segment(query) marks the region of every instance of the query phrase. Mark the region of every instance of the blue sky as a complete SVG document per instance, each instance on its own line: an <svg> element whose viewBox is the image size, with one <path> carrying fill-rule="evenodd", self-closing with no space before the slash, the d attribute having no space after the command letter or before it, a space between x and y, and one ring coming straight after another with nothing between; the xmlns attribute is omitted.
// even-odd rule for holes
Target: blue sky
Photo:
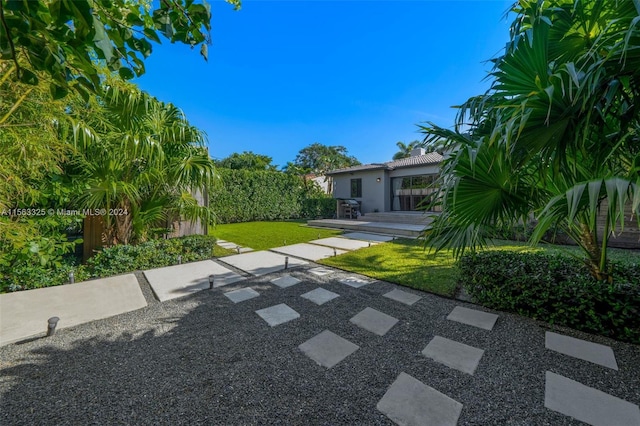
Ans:
<svg viewBox="0 0 640 426"><path fill-rule="evenodd" d="M275 165L283 166L293 160L298 151L314 142L347 147L349 153L364 163L388 161L396 151L396 142L420 139L416 123L432 121L442 126L451 126L456 112L450 107L485 91L489 84L483 80L490 68L486 60L498 55L508 39L508 21L503 18L511 0L451 1L296 1L271 1L245 0L239 12L221 0L212 0L212 44L209 49L209 61L205 62L196 50L177 44L154 45L153 55L146 61L147 74L136 80L140 87L163 101L172 102L183 110L192 124L207 132L211 157L223 158L234 152L250 151L271 156Z"/></svg>

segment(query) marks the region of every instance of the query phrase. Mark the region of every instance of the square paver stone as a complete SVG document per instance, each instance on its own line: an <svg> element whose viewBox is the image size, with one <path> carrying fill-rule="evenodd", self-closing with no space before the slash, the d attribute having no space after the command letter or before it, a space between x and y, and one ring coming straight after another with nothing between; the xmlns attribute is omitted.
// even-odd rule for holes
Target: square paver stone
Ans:
<svg viewBox="0 0 640 426"><path fill-rule="evenodd" d="M545 386L545 407L576 419L591 425L611 426L616 425L623 426L640 425L640 410L638 406L626 401L557 374L547 371Z"/></svg>
<svg viewBox="0 0 640 426"><path fill-rule="evenodd" d="M298 313L287 305L285 304L279 304L270 307L255 311L256 315L257 314L263 319L272 327L279 325L300 317Z"/></svg>
<svg viewBox="0 0 640 426"><path fill-rule="evenodd" d="M349 233L341 235L346 238L375 242L386 242L390 241L394 239L394 237L386 235L355 232L353 233Z"/></svg>
<svg viewBox="0 0 640 426"><path fill-rule="evenodd" d="M423 355L449 367L473 375L477 367L484 352L484 350L438 336L435 336L429 343L422 352Z"/></svg>
<svg viewBox="0 0 640 426"><path fill-rule="evenodd" d="M330 291L323 288L317 288L300 296L318 305L321 305L340 296L340 295Z"/></svg>
<svg viewBox="0 0 640 426"><path fill-rule="evenodd" d="M340 279L339 282L355 288L359 288L364 286L371 283L370 282L370 281L365 280L355 277L348 277L346 278Z"/></svg>
<svg viewBox="0 0 640 426"><path fill-rule="evenodd" d="M447 319L491 331L498 318L498 315L489 313L466 308L457 305L447 317Z"/></svg>
<svg viewBox="0 0 640 426"><path fill-rule="evenodd" d="M386 334L399 320L389 315L368 307L349 320L349 321L360 327L377 335L382 336Z"/></svg>
<svg viewBox="0 0 640 426"><path fill-rule="evenodd" d="M324 331L298 346L303 353L320 365L327 368L331 368L359 349L359 346L335 334L328 330Z"/></svg>
<svg viewBox="0 0 640 426"><path fill-rule="evenodd" d="M445 426L455 426L462 410L462 404L426 385L408 374L402 372L389 388L377 405L377 409L383 413L390 419L399 425L414 426L432 425Z"/></svg>
<svg viewBox="0 0 640 426"><path fill-rule="evenodd" d="M614 353L611 347L559 334L551 332L545 332L545 347L560 353L616 370L618 370L618 368Z"/></svg>
<svg viewBox="0 0 640 426"><path fill-rule="evenodd" d="M274 272L279 271L284 269L286 256L268 251L255 251L246 253L223 257L220 260L248 273L259 276ZM289 258L288 263L289 267L306 265L309 263L299 259Z"/></svg>
<svg viewBox="0 0 640 426"><path fill-rule="evenodd" d="M310 241L310 243L324 246L333 247L340 249L347 250L356 250L361 248L368 247L370 244L367 242L352 239L348 239L337 237L330 237L326 238L320 239Z"/></svg>
<svg viewBox="0 0 640 426"><path fill-rule="evenodd" d="M290 287L297 284L301 282L302 281L290 275L284 275L276 279L269 281L272 283L281 288L285 288Z"/></svg>
<svg viewBox="0 0 640 426"><path fill-rule="evenodd" d="M315 268L309 269L309 273L310 272L316 275L321 276L327 275L333 273L334 273L334 271L326 268L321 267L317 267Z"/></svg>
<svg viewBox="0 0 640 426"><path fill-rule="evenodd" d="M289 245L271 249L272 251L309 260L314 261L346 253L346 251L334 248L326 247L313 244L303 243Z"/></svg>
<svg viewBox="0 0 640 426"><path fill-rule="evenodd" d="M396 289L391 291L383 295L383 296L407 305L413 305L423 297L410 293L406 292Z"/></svg>
<svg viewBox="0 0 640 426"><path fill-rule="evenodd" d="M240 289L224 293L225 296L234 303L237 303L254 298L259 296L259 293L251 288L243 288Z"/></svg>

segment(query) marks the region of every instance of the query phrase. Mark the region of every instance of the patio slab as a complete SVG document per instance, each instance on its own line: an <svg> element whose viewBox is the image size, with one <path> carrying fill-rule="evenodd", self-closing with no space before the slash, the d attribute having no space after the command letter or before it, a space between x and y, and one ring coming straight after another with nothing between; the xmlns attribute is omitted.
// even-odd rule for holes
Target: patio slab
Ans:
<svg viewBox="0 0 640 426"><path fill-rule="evenodd" d="M479 364L480 360L484 353L484 350L480 349L439 336L435 336L429 343L422 352L423 355L449 367L463 372L469 374L473 375Z"/></svg>
<svg viewBox="0 0 640 426"><path fill-rule="evenodd" d="M255 311L255 312L272 327L291 321L300 317L298 313L287 305L283 303L259 310Z"/></svg>
<svg viewBox="0 0 640 426"><path fill-rule="evenodd" d="M219 287L239 281L246 279L245 278L222 266L210 260L202 261L170 266L143 271L144 274L157 297L160 301L164 301L188 295L201 290L209 288L209 275L214 275L214 287Z"/></svg>
<svg viewBox="0 0 640 426"><path fill-rule="evenodd" d="M259 296L259 293L251 288L243 288L240 289L224 293L225 296L234 303L237 303L254 298Z"/></svg>
<svg viewBox="0 0 640 426"><path fill-rule="evenodd" d="M330 237L326 238L310 241L310 243L324 246L333 247L340 249L347 250L356 250L362 248L368 247L370 244L367 242L358 240L341 238L337 237Z"/></svg>
<svg viewBox="0 0 640 426"><path fill-rule="evenodd" d="M611 347L551 332L545 332L545 348L570 356L606 367L617 370L618 368L614 353Z"/></svg>
<svg viewBox="0 0 640 426"><path fill-rule="evenodd" d="M235 255L224 257L222 261L250 274L258 276L282 270L284 269L285 261L285 256L268 251L256 251L248 253ZM302 260L293 258L289 258L288 265L292 267L305 265L309 263Z"/></svg>
<svg viewBox="0 0 640 426"><path fill-rule="evenodd" d="M447 317L448 320L454 321L491 331L498 318L498 315L466 308L457 305Z"/></svg>
<svg viewBox="0 0 640 426"><path fill-rule="evenodd" d="M349 321L360 327L379 336L385 335L399 320L389 315L369 307L368 307L349 320Z"/></svg>
<svg viewBox="0 0 640 426"><path fill-rule="evenodd" d="M309 269L309 272L319 276L324 276L336 272L333 270L321 267L317 267L315 268Z"/></svg>
<svg viewBox="0 0 640 426"><path fill-rule="evenodd" d="M300 243L298 244L289 245L271 249L272 251L313 261L316 261L322 259L327 258L346 253L346 251L307 243Z"/></svg>
<svg viewBox="0 0 640 426"><path fill-rule="evenodd" d="M290 275L284 275L276 279L269 281L272 283L277 286L281 288L285 288L290 287L297 284L301 282L302 281Z"/></svg>
<svg viewBox="0 0 640 426"><path fill-rule="evenodd" d="M339 294L330 291L323 288L317 288L300 296L318 305L322 305L327 302L339 297Z"/></svg>
<svg viewBox="0 0 640 426"><path fill-rule="evenodd" d="M386 242L391 241L395 238L393 236L378 234L373 234L358 232L353 232L351 233L343 234L342 237L353 239L365 241L380 242Z"/></svg>
<svg viewBox="0 0 640 426"><path fill-rule="evenodd" d="M402 290L395 289L391 291L383 295L383 296L407 305L413 305L423 297L414 294L402 291Z"/></svg>
<svg viewBox="0 0 640 426"><path fill-rule="evenodd" d="M606 426L618 425L623 426L640 426L640 410L638 406L631 403L557 374L547 371L545 386L545 407L591 425Z"/></svg>
<svg viewBox="0 0 640 426"><path fill-rule="evenodd" d="M361 279L362 278L354 277L345 277L347 278L340 279L339 282L354 288L359 288L371 283L370 281Z"/></svg>
<svg viewBox="0 0 640 426"><path fill-rule="evenodd" d="M60 317L57 330L139 309L148 306L136 277L132 274L111 277L77 283L10 293L0 294L0 346L46 333L48 319L55 316Z"/></svg>
<svg viewBox="0 0 640 426"><path fill-rule="evenodd" d="M377 405L377 409L398 425L409 426L437 425L442 426L455 426L463 408L462 404L426 385L408 374L402 372L389 388Z"/></svg>
<svg viewBox="0 0 640 426"><path fill-rule="evenodd" d="M359 346L335 334L328 330L325 330L297 347L306 355L320 365L327 368L331 368L359 349Z"/></svg>

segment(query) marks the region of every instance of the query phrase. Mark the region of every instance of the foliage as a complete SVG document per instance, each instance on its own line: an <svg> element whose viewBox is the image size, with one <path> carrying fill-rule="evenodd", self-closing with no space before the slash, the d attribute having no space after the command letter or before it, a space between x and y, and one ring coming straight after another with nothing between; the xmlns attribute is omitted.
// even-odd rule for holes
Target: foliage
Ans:
<svg viewBox="0 0 640 426"><path fill-rule="evenodd" d="M210 228L210 234L219 239L229 241L244 247L249 247L255 250L266 250L290 244L303 243L320 238L324 238L339 235L341 231L308 227L304 222L295 221L279 222L253 222L226 224L218 225L214 228Z"/></svg>
<svg viewBox="0 0 640 426"><path fill-rule="evenodd" d="M73 271L75 282L83 281L90 278L90 274L84 265L77 265L71 260L67 259L58 266L52 267L35 264L22 264L8 270L3 270L0 274L0 293L11 292L62 285L69 282L69 273Z"/></svg>
<svg viewBox="0 0 640 426"><path fill-rule="evenodd" d="M196 3L192 0L164 0L157 2L142 0L77 0L71 1L49 0L36 1L22 0L0 0L0 65L12 60L16 80L36 86L41 80L48 80L50 90L54 98L62 98L73 88L87 100L90 93L100 88L100 72L98 63L103 63L112 71L117 71L122 78L128 79L145 74L144 59L152 53L152 42L160 43L160 35L172 43L179 42L194 47L199 45L201 54L207 60L211 17L210 6L204 1ZM240 0L225 0L239 9ZM46 73L46 79L42 79L41 73Z"/></svg>
<svg viewBox="0 0 640 426"><path fill-rule="evenodd" d="M124 244L106 248L88 260L87 265L93 277L104 277L134 271L173 265L178 264L178 255L183 263L209 259L213 257L216 239L209 236L193 235L184 237L168 239L152 240L136 245L128 245Z"/></svg>
<svg viewBox="0 0 640 426"><path fill-rule="evenodd" d="M485 236L506 224L527 223L535 214L537 223L530 240L537 243L551 227L556 227L580 246L587 258L592 275L598 279L611 281L607 244L612 232L623 230L625 209L640 213L640 77L640 32L638 3L618 0L556 0L544 2L522 0L514 5L515 19L512 25L511 38L503 55L493 60L492 85L487 93L471 98L460 106L455 130L449 130L430 123L421 127L427 143L447 143L446 147L455 151L444 164L441 182L443 214L435 221L426 236L427 242L436 248L453 247L457 256L469 247L473 250L486 244ZM598 233L598 214L604 215L604 230Z"/></svg>
<svg viewBox="0 0 640 426"><path fill-rule="evenodd" d="M216 162L216 166L219 167L237 170L243 169L254 170L264 170L275 171L277 166L272 164L272 157L254 153L251 151L245 151L242 153L234 153L223 159Z"/></svg>
<svg viewBox="0 0 640 426"><path fill-rule="evenodd" d="M303 217L310 215L315 218L318 214L329 213L326 202L308 200L321 200L327 198L318 187L304 181L302 177L287 173L272 171L217 169L218 180L210 192L210 205L216 216L216 222L221 223L244 222L259 220L277 220ZM335 209L334 204L330 215Z"/></svg>
<svg viewBox="0 0 640 426"><path fill-rule="evenodd" d="M299 168L319 175L323 175L329 171L341 168L353 166L361 164L355 157L348 155L347 150L344 146L328 146L318 143L314 143L300 150L292 164Z"/></svg>
<svg viewBox="0 0 640 426"><path fill-rule="evenodd" d="M399 151L394 154L392 159L397 160L410 157L413 150L421 146L422 146L422 142L418 140L415 140L407 144L401 141L396 142L396 146L398 147Z"/></svg>
<svg viewBox="0 0 640 426"><path fill-rule="evenodd" d="M335 216L336 212L336 199L329 197L318 197L316 198L303 198L301 204L301 217L314 219L315 218L330 218Z"/></svg>
<svg viewBox="0 0 640 426"><path fill-rule="evenodd" d="M475 301L490 308L512 312L549 322L638 344L640 340L640 263L613 262L613 283L599 281L591 277L583 262L571 257L538 253L515 253L503 251L493 251L463 256L460 262L460 282Z"/></svg>

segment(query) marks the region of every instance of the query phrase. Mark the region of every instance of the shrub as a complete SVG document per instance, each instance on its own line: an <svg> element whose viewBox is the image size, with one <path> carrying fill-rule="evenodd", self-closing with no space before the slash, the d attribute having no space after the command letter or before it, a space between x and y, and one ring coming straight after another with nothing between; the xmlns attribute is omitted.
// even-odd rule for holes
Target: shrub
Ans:
<svg viewBox="0 0 640 426"><path fill-rule="evenodd" d="M464 255L460 261L460 282L476 302L494 309L509 311L548 322L633 343L640 344L640 265L623 262L613 263L613 283L594 280L581 260L567 256L537 253L517 253L502 251L491 251L472 255Z"/></svg>
<svg viewBox="0 0 640 426"><path fill-rule="evenodd" d="M308 198L302 200L302 206L301 215L305 218L330 218L334 216L336 212L336 200L333 198Z"/></svg>
<svg viewBox="0 0 640 426"><path fill-rule="evenodd" d="M90 272L82 265L75 265L73 261L68 260L59 264L59 266L43 266L39 264L28 264L24 263L16 266L0 275L0 292L11 292L39 288L61 285L69 282L69 274L73 269L75 282L79 282L90 278Z"/></svg>

